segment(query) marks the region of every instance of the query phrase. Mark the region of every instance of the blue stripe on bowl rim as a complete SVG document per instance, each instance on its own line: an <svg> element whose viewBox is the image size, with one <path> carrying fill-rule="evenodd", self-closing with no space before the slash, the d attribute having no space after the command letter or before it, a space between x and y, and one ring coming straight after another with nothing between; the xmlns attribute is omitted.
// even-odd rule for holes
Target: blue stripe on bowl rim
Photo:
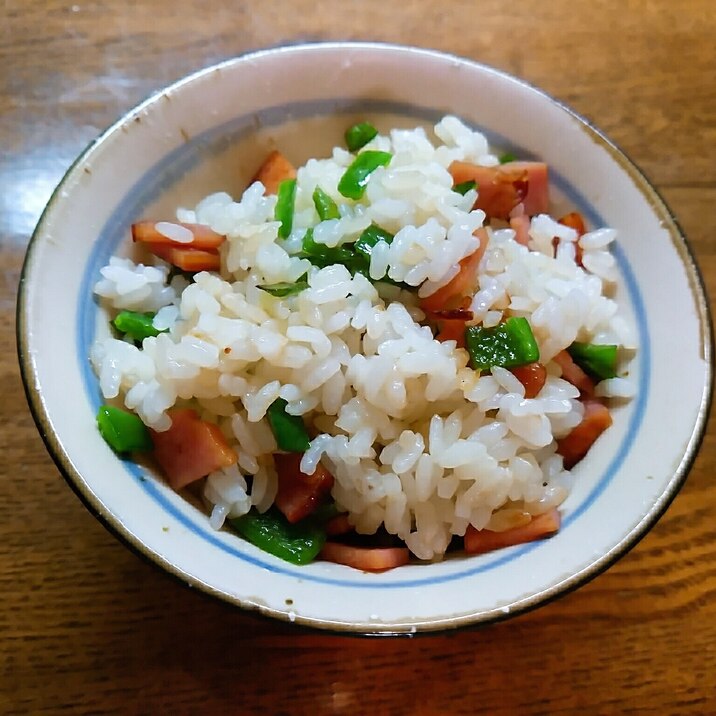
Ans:
<svg viewBox="0 0 716 716"><path fill-rule="evenodd" d="M197 135L165 156L135 182L118 204L102 228L86 263L78 295L76 355L88 400L95 413L102 402L97 379L87 358L94 338L99 306L91 291L101 269L126 237L128 225L166 189L191 170L205 154L217 153L256 130L257 122L262 127L277 126L288 121L339 114L388 114L435 123L449 111L396 102L334 98L323 100L281 104L237 117ZM477 565L445 574L402 580L387 580L379 575L369 581L333 578L315 575L287 563L268 561L222 541L209 526L207 517L197 511L198 522L181 510L170 496L134 462L122 460L126 472L134 478L146 494L184 527L212 546L246 563L280 575L332 586L375 589L400 588L435 585L489 572L541 547L543 542L535 542L505 550L496 558L482 559ZM621 247L617 243L611 246L635 315L639 338L637 395L632 404L628 427L614 456L588 495L563 521L562 531L584 514L603 493L619 470L637 436L642 423L648 398L651 369L651 349L646 311L635 275ZM606 225L598 211L562 174L550 167L551 183L595 226ZM535 155L499 134L476 125L470 126L486 135L491 146L511 151L521 158L532 159Z"/></svg>

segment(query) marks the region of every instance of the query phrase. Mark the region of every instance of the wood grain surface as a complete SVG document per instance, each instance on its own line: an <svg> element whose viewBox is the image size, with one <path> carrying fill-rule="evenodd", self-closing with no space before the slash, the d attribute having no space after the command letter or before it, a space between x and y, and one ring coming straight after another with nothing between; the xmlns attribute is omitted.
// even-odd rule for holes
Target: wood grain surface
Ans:
<svg viewBox="0 0 716 716"><path fill-rule="evenodd" d="M475 714L716 714L716 438L709 432L684 489L652 532L624 559L590 584L537 611L488 628L414 639L356 639L309 633L252 617L183 587L124 548L84 509L49 459L27 408L17 366L14 330L15 295L25 248L45 203L71 161L97 133L149 93L191 71L251 49L309 40L360 39L401 42L458 53L512 72L552 93L597 124L638 163L665 197L687 233L711 294L716 288L716 8L714 0L591 0L545 0L541 2L389 0L119 1L4 0L0 28L0 451L0 714Z"/></svg>

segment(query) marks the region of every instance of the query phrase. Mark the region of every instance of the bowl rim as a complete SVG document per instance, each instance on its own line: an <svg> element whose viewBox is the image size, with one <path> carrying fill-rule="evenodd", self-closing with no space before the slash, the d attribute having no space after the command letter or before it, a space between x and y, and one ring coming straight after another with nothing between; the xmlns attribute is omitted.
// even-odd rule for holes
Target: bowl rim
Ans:
<svg viewBox="0 0 716 716"><path fill-rule="evenodd" d="M542 591L520 600L507 614L493 612L437 619L435 624L419 625L416 634L433 634L460 628L473 628L504 620L535 609L577 589L605 571L638 544L664 513L685 483L706 432L714 390L714 328L705 283L689 241L675 216L656 188L632 159L589 120L547 92L516 76L478 61L447 52L392 43L358 41L354 42L330 41L279 45L243 53L195 71L155 91L120 117L92 140L71 164L53 192L29 240L20 276L16 306L16 344L24 390L32 416L46 448L63 477L88 510L112 534L141 558L178 580L185 586L196 587L204 594L241 608L246 612L292 623L298 627L346 635L366 636L407 635L404 630L376 629L297 615L294 621L269 608L254 607L184 571L150 549L115 516L106 510L79 473L51 428L47 406L39 392L34 389L35 377L34 365L28 343L27 316L28 280L33 265L34 254L48 220L56 205L63 199L62 192L80 165L98 149L104 140L165 95L221 69L268 56L342 49L370 52L397 52L468 65L504 80L530 90L564 111L608 153L628 175L653 210L662 218L686 271L698 313L705 366L705 384L694 428L680 461L662 493L643 516L612 549L580 571Z"/></svg>

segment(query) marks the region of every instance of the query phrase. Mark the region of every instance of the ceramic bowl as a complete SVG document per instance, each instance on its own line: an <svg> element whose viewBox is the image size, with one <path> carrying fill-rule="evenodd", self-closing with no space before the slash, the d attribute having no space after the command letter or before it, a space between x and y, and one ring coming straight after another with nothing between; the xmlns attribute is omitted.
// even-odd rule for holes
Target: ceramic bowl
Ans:
<svg viewBox="0 0 716 716"><path fill-rule="evenodd" d="M95 141L71 167L45 210L29 247L19 295L18 336L21 365L30 406L48 448L63 474L90 510L127 544L184 582L241 607L284 620L337 631L367 633L413 633L487 622L525 611L578 586L616 561L652 527L683 484L704 432L712 383L711 324L703 286L687 243L666 206L637 168L596 129L544 93L499 71L457 57L407 47L342 43L285 47L247 55L201 71L165 89L130 112ZM369 574L321 561L299 568L262 553L229 531L212 531L200 506L171 490L150 470L119 459L105 445L94 424L101 395L87 357L94 334L105 320L91 292L99 270L112 254L127 250L129 223L146 215L172 215L175 208L222 189L238 196L269 149L278 145L297 163L329 151L352 120L369 118L380 127L430 125L449 112L484 132L495 146L525 158L540 157L550 164L556 213L577 208L593 226L612 225L620 232L614 251L620 274L617 297L636 327L640 346L632 367L638 396L616 409L614 426L575 471L575 488L563 506L563 528L554 538L481 556L451 558L439 563L412 564L383 574Z"/></svg>

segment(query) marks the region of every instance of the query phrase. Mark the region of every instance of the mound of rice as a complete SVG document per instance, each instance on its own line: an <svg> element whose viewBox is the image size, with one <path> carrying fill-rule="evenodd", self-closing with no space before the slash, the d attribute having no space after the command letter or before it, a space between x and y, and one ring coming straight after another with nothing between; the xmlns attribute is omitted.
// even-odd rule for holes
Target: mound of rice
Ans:
<svg viewBox="0 0 716 716"><path fill-rule="evenodd" d="M398 130L376 137L366 148L392 152L391 164L372 173L363 200L348 201L337 192L337 183L354 156L337 147L328 159L312 159L298 170L295 219L290 237L279 241L274 213L276 196L264 196L261 183L251 185L237 202L224 192L207 197L194 210L178 209L178 221L207 224L229 238L222 247L222 274L198 273L191 284L179 275L169 280L169 267L158 259L153 267L114 257L94 289L111 307L156 312L155 327L169 331L143 341L141 348L113 336L98 338L90 354L106 399L119 397L149 426L162 431L170 426L166 411L177 403L195 406L203 419L216 422L239 455L238 465L208 476L203 493L213 506L210 521L215 528L255 506L262 512L272 504L278 485L272 457L277 445L265 417L268 406L280 396L288 402L288 413L303 416L315 437L300 464L310 474L320 459L335 476L333 495L360 533L372 533L380 526L403 539L414 555L425 560L442 557L453 535L463 535L468 525L502 531L565 500L571 482L555 443L580 421L583 411L576 388L562 378L553 357L576 340L636 347L631 330L604 289L617 275L609 246L616 232L603 228L581 236L543 214L531 219L529 248L516 242L511 228L489 229L490 241L479 271L479 288L471 304L476 319L491 327L509 315L528 317L549 375L537 398L525 399L522 383L501 367L481 376L468 366L468 353L451 341L437 342L418 307L418 293L371 281L338 265L319 269L297 256L306 228L314 226L314 241L333 247L353 241L373 222L396 235L392 243L379 242L371 256L370 277L384 276L419 288L419 297L428 296L455 276L459 261L477 249L474 231L485 222L483 211L471 210L477 193L457 194L447 167L455 159L487 165L498 163L483 136L449 116L435 126L435 144L422 129ZM320 222L311 199L317 184L341 206L341 218ZM278 299L256 287L261 284L295 281L307 273L309 288L294 296ZM616 378L599 383L598 395L629 397L634 389L626 379ZM574 263L577 238L582 250L582 267ZM552 237L560 237L555 257Z"/></svg>

